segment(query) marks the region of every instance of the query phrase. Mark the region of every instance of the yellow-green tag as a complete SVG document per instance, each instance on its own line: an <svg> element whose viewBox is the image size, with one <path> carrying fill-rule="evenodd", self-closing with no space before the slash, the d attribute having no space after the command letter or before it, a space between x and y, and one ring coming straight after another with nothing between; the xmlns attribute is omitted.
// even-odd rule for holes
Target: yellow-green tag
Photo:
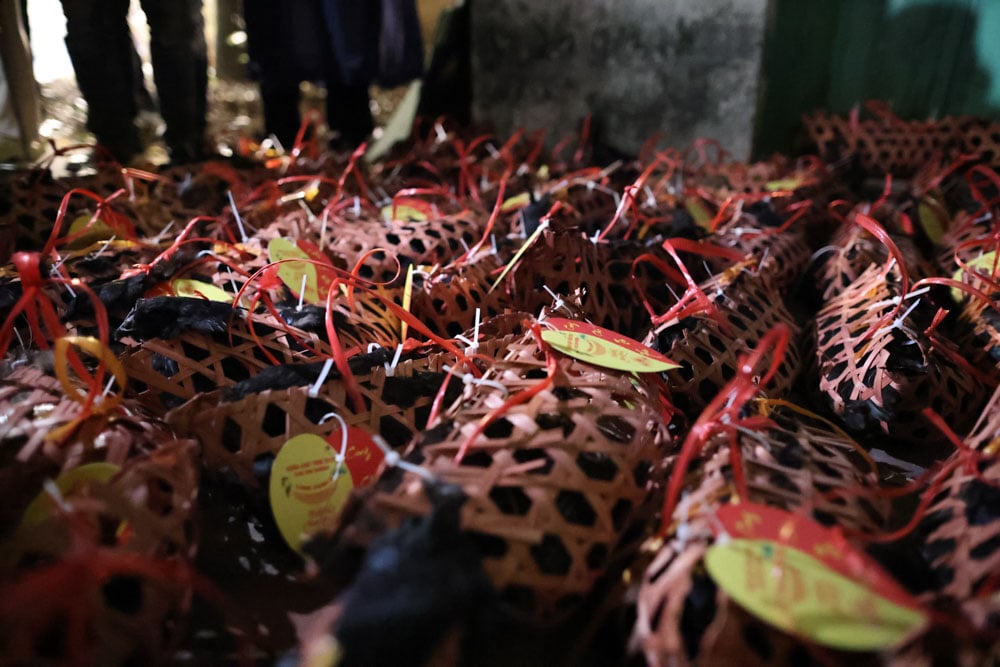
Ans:
<svg viewBox="0 0 1000 667"><path fill-rule="evenodd" d="M418 222L425 221L429 218L425 213L413 205L404 203L399 203L395 205L390 204L382 208L381 211L383 218L386 222L401 221L405 221Z"/></svg>
<svg viewBox="0 0 1000 667"><path fill-rule="evenodd" d="M781 190L794 190L802 186L804 181L802 178L792 177L767 182L765 185L765 189L770 192Z"/></svg>
<svg viewBox="0 0 1000 667"><path fill-rule="evenodd" d="M181 297L199 298L214 301L226 303L233 303L235 296L218 287L213 284L192 279L180 278L170 282L171 289L174 295Z"/></svg>
<svg viewBox="0 0 1000 667"><path fill-rule="evenodd" d="M612 331L584 322L562 318L549 318L544 321L547 327L542 332L542 339L560 352L595 365L618 370L644 373L670 370L679 366L660 353L632 339Z"/></svg>
<svg viewBox="0 0 1000 667"><path fill-rule="evenodd" d="M815 558L797 549L773 540L755 539L732 539L711 546L705 555L705 565L713 580L740 605L761 619L782 630L811 639L821 645L852 651L875 651L898 645L927 623L927 618L921 610L901 605L831 569Z"/></svg>
<svg viewBox="0 0 1000 667"><path fill-rule="evenodd" d="M935 200L929 198L925 198L918 204L918 220L930 240L935 244L939 242L943 236L948 226L949 221L946 211L942 205Z"/></svg>
<svg viewBox="0 0 1000 667"><path fill-rule="evenodd" d="M118 465L106 462L95 462L82 465L62 473L53 482L64 498L72 496L83 488L91 484L105 484L121 470ZM53 515L56 507L55 501L48 492L43 490L34 498L25 511L22 520L22 526L30 526L40 523Z"/></svg>
<svg viewBox="0 0 1000 667"><path fill-rule="evenodd" d="M337 275L329 260L317 246L305 240L294 241L279 237L271 239L268 245L268 256L271 262L280 262L284 260L303 260L301 261L285 261L278 265L278 277L296 297L302 297L305 302L312 304L325 304L328 292Z"/></svg>
<svg viewBox="0 0 1000 667"><path fill-rule="evenodd" d="M98 218L88 227L92 217L92 214L82 214L74 219L70 225L66 236L72 237L78 234L82 235L74 239L67 245L72 248L82 248L95 243L108 240L115 236L115 232L105 222Z"/></svg>
<svg viewBox="0 0 1000 667"><path fill-rule="evenodd" d="M402 300L402 308L408 312L410 311L412 301L413 285L413 279L415 266L410 264L407 269ZM404 319L401 323L401 335L400 340L405 341L408 333L408 324Z"/></svg>
<svg viewBox="0 0 1000 667"><path fill-rule="evenodd" d="M996 252L991 251L971 260L966 263L967 267L971 269L978 270L987 275L991 275L993 271L995 262L997 261ZM960 267L953 275L953 279L960 282L971 282L966 277L966 270ZM960 303L965 299L967 295L958 289L952 287L951 292L952 297L956 302ZM971 280L976 280L973 276Z"/></svg>
<svg viewBox="0 0 1000 667"><path fill-rule="evenodd" d="M530 196L528 192L525 192L508 198L501 204L501 213L507 213L517 209L521 208L530 204Z"/></svg>
<svg viewBox="0 0 1000 667"><path fill-rule="evenodd" d="M714 217L704 204L695 197L687 197L684 202L685 208L699 226L707 230L709 227Z"/></svg>
<svg viewBox="0 0 1000 667"><path fill-rule="evenodd" d="M282 536L291 547L298 552L309 537L335 528L354 484L350 471L342 461L338 466L337 453L327 441L315 434L301 434L290 439L283 445L272 466L269 493L272 511Z"/></svg>

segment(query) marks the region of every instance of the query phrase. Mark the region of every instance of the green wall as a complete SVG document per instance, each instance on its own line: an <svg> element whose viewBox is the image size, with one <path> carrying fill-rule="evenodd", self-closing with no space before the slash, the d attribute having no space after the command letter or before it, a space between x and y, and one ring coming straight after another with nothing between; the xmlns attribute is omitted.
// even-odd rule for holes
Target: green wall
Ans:
<svg viewBox="0 0 1000 667"><path fill-rule="evenodd" d="M755 133L755 155L764 156L775 150L794 151L803 146L799 118L802 112L821 108L844 114L859 102L874 98L888 100L897 114L906 118L926 118L952 114L972 114L1000 118L1000 0L772 0L762 69L764 78Z"/></svg>

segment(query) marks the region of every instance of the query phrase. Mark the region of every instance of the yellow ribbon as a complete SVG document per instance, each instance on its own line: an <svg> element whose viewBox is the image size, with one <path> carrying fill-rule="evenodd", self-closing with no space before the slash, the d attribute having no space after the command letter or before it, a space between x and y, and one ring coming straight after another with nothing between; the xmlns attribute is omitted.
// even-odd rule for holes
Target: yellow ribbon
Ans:
<svg viewBox="0 0 1000 667"><path fill-rule="evenodd" d="M120 405L127 380L125 369L107 345L97 338L86 336L65 336L55 340L53 348L55 374L66 395L82 405L84 410L75 420L54 430L47 435L45 439L58 441L68 436L85 420L92 416L103 416ZM77 348L98 359L99 365L98 374L89 377L90 391L83 391L70 372L70 356L71 348ZM120 388L119 392L102 395L100 383L103 381L104 371L109 372Z"/></svg>

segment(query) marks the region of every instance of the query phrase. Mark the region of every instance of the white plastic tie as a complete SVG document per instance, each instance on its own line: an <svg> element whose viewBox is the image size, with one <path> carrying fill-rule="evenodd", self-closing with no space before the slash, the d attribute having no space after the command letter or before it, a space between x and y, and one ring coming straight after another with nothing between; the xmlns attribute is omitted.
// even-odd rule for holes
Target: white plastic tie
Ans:
<svg viewBox="0 0 1000 667"><path fill-rule="evenodd" d="M543 283L543 288L549 295L554 301L554 310L559 310L563 308L565 304L564 300L546 285Z"/></svg>
<svg viewBox="0 0 1000 667"><path fill-rule="evenodd" d="M498 390L505 396L509 393L509 389L498 381L475 377L472 373L465 373L460 376L456 374L455 377L459 377L465 385L471 385L489 387ZM442 369L450 373L455 369L445 364Z"/></svg>
<svg viewBox="0 0 1000 667"><path fill-rule="evenodd" d="M96 254L99 255L103 253L107 248L110 244L116 240L116 235L112 235L109 239L105 241L103 245L98 249Z"/></svg>
<svg viewBox="0 0 1000 667"><path fill-rule="evenodd" d="M437 478L429 471L421 466L402 460L398 452L390 448L383 438L379 435L373 435L372 439L382 452L387 466L392 467L397 467L407 472L410 472L429 482L438 482Z"/></svg>
<svg viewBox="0 0 1000 667"><path fill-rule="evenodd" d="M113 385L114 387L115 379L112 375L108 380L103 390L102 394L102 398L106 398L111 392Z"/></svg>
<svg viewBox="0 0 1000 667"><path fill-rule="evenodd" d="M287 152L278 138L275 134L270 134L267 139L278 152L283 154Z"/></svg>
<svg viewBox="0 0 1000 667"><path fill-rule="evenodd" d="M333 366L334 362L333 358L329 358L325 361L319 376L314 384L308 389L308 395L313 398L317 397L319 393L319 389L326 380Z"/></svg>
<svg viewBox="0 0 1000 667"><path fill-rule="evenodd" d="M390 363L384 365L385 371L387 377L394 377L396 369L400 360L403 348L403 344L401 343L397 345L394 356Z"/></svg>
<svg viewBox="0 0 1000 667"><path fill-rule="evenodd" d="M923 295L929 292L931 288L928 286L915 291L910 292L903 297L904 300Z"/></svg>
<svg viewBox="0 0 1000 667"><path fill-rule="evenodd" d="M646 195L646 205L647 207L655 209L657 204L655 196L652 190L648 185L644 185L644 191Z"/></svg>
<svg viewBox="0 0 1000 667"><path fill-rule="evenodd" d="M918 299L901 315L894 321L890 328L891 329L902 329L903 323L912 312L919 305L921 300Z"/></svg>
<svg viewBox="0 0 1000 667"><path fill-rule="evenodd" d="M241 216L238 210L231 190L228 190L227 192L230 203L243 243L247 243L249 239L246 233Z"/></svg>
<svg viewBox="0 0 1000 667"><path fill-rule="evenodd" d="M159 233L154 236L152 240L154 244L158 244L161 240L175 224L176 220L171 220Z"/></svg>
<svg viewBox="0 0 1000 667"><path fill-rule="evenodd" d="M463 341L467 343L466 352L472 351L473 352L479 349L479 334L481 322L481 310L478 306L475 311L475 315L472 340L470 341Z"/></svg>
<svg viewBox="0 0 1000 667"><path fill-rule="evenodd" d="M44 490L62 511L68 512L72 509L67 504L61 491L53 479L49 478L43 482Z"/></svg>
<svg viewBox="0 0 1000 667"><path fill-rule="evenodd" d="M307 278L307 274L303 274L301 279L300 290L298 301L296 308L296 312L300 312L303 308L304 300Z"/></svg>
<svg viewBox="0 0 1000 667"><path fill-rule="evenodd" d="M810 263L814 262L820 257L828 252L838 251L839 247L834 245L829 245L821 248L816 251L811 255L810 259Z"/></svg>
<svg viewBox="0 0 1000 667"><path fill-rule="evenodd" d="M303 209L307 216L307 218L310 222L314 222L316 218L315 214L312 211L304 200L305 199L298 199L299 206Z"/></svg>
<svg viewBox="0 0 1000 667"><path fill-rule="evenodd" d="M72 298L76 298L77 295L75 290L71 287L73 280L62 283ZM58 275L58 273L55 266L52 270L50 275Z"/></svg>
<svg viewBox="0 0 1000 667"><path fill-rule="evenodd" d="M339 422L341 429L341 446L335 457L337 464L332 478L335 482L339 477L344 466L348 441L348 427L345 421L340 415L335 412L329 412L320 419L319 423L322 424L328 421L332 418Z"/></svg>
<svg viewBox="0 0 1000 667"><path fill-rule="evenodd" d="M328 221L329 215L329 209L324 208L322 219L320 232L319 247L321 248L325 247L325 241Z"/></svg>

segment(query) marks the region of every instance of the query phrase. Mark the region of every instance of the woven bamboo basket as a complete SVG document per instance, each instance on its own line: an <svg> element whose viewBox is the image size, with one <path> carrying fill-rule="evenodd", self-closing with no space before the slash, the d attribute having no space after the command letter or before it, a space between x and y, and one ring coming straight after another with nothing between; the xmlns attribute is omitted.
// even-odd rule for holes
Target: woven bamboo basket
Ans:
<svg viewBox="0 0 1000 667"><path fill-rule="evenodd" d="M655 247L647 247L640 242L615 241L594 243L575 229L563 232L546 232L524 255L510 277L508 289L514 302L519 309L534 313L551 303L552 297L543 287L548 287L553 293L565 297L580 289L582 314L594 324L634 338L642 338L649 329L649 315L643 306L640 291L646 295L653 307L664 309L674 301L666 284L667 278L649 263L641 263L634 268L636 278L633 282L633 260L645 252L663 257L663 252Z"/></svg>
<svg viewBox="0 0 1000 667"><path fill-rule="evenodd" d="M107 419L91 416L60 443L45 438L57 428L69 424L80 415L80 405L65 397L57 380L31 367L18 369L0 384L0 408L7 418L0 446L3 452L4 503L0 573L0 650L8 660L24 659L32 664L128 664L161 660L179 637L192 592L185 570L195 550L192 514L197 493L194 441L177 438L161 423L149 418L128 401ZM22 518L28 502L42 492L43 481L88 463L112 463L121 469L105 482L92 481L63 496L62 507L28 521ZM79 614L85 634L74 638L72 629L60 623L70 618L59 614ZM65 642L45 643L65 634Z"/></svg>
<svg viewBox="0 0 1000 667"><path fill-rule="evenodd" d="M226 333L210 334L189 331L170 339L157 338L139 342L125 339L130 345L120 357L130 379L129 390L138 400L155 413L160 415L201 393L229 386L253 376L262 369L273 365L269 354L280 363L300 362L316 358L304 349L299 341L306 341L322 350L329 348L314 335L288 328L276 328L271 318L252 316L251 321L256 338L245 320L233 320Z"/></svg>
<svg viewBox="0 0 1000 667"><path fill-rule="evenodd" d="M1000 313L979 299L974 298L968 300L962 305L956 327L959 333L956 337L956 343L966 354L975 367L983 370L995 386L1000 380ZM998 296L994 295L994 304Z"/></svg>
<svg viewBox="0 0 1000 667"><path fill-rule="evenodd" d="M52 222L56 217L60 202L67 189L65 185L52 180L51 173L47 170L36 169L28 172L19 178L6 180L0 187L0 200L7 202L3 215L5 235L9 235L3 246L7 253L0 255L0 261L7 263L15 250L34 250L44 245L46 232L51 229Z"/></svg>
<svg viewBox="0 0 1000 667"><path fill-rule="evenodd" d="M339 421L328 418L332 412L340 415L348 425L357 426L372 434L381 434L392 446L401 447L424 426L432 403L445 376L443 365L455 365L455 357L445 352L404 356L392 370L388 370L394 350L384 349L352 359L351 367L363 401L361 410L352 405L340 374L333 368L315 397L308 392L318 379L323 362L314 362L306 366L277 367L270 372L283 377L280 388L267 388L260 376L223 390L200 394L167 414L166 421L179 433L199 438L203 444L203 464L212 469L230 468L247 484L256 486L253 470L255 462L273 457L290 437L309 432L324 437L340 428ZM481 345L480 352L489 355L505 343L500 339L495 343Z"/></svg>
<svg viewBox="0 0 1000 667"><path fill-rule="evenodd" d="M953 629L936 624L890 656L890 665L937 664L943 661L961 665L995 664L1000 644L1000 603L996 595L1000 562L1000 464L997 458L997 448L1000 441L1000 390L994 393L965 442L967 446L981 457L978 461L964 452L957 452L945 462L949 473L941 479L939 486L925 491L934 495L913 537L921 546L919 552L926 561L926 573L921 582L925 591L923 598L928 605L943 610L962 630L961 636Z"/></svg>
<svg viewBox="0 0 1000 667"><path fill-rule="evenodd" d="M615 215L619 203L607 188L595 188L588 185L574 184L555 194L556 198L567 203L575 211L574 226L578 231L590 237L604 229ZM609 237L615 239L620 239L625 228L623 224L611 230Z"/></svg>
<svg viewBox="0 0 1000 667"><path fill-rule="evenodd" d="M803 123L820 156L828 162L833 162L840 158L854 156L864 170L871 174L892 174L898 177L913 175L933 159L959 153L965 146L965 128L971 124L968 118L948 117L935 121L904 121L897 118L885 117L867 118L857 121L848 118L820 113L804 115Z"/></svg>
<svg viewBox="0 0 1000 667"><path fill-rule="evenodd" d="M700 465L687 471L685 487L689 495L674 510L672 528L643 574L639 588L635 634L636 643L650 665L725 664L735 662L748 665L788 664L811 654L803 642L752 617L712 582L701 561L713 539L712 520L715 510L736 497L727 435L720 434L707 442L700 456ZM750 414L767 415L775 426L737 436L750 495L743 500L810 514L815 520L870 531L884 526L889 508L886 502L856 496L828 497L821 494L832 489L875 488L879 482L872 466L859 457L860 446L827 422L778 402L760 399L749 405Z"/></svg>
<svg viewBox="0 0 1000 667"><path fill-rule="evenodd" d="M980 463L958 464L944 482L927 511L924 529L932 569L938 576L937 594L962 602L971 600L991 576L1000 571L1000 505L996 502L1000 495L1000 388L992 396L965 442L984 458ZM957 452L952 457L963 457L963 452Z"/></svg>
<svg viewBox="0 0 1000 667"><path fill-rule="evenodd" d="M685 318L678 322L667 321L656 327L643 342L681 365L679 369L669 372L665 378L675 406L693 420L736 373L739 356L743 350L755 347L763 335L779 323L787 324L796 339L799 329L779 295L763 276L756 273L752 265L744 263L722 272L699 286L710 298L717 313L702 312ZM797 345L793 344L789 348L769 391L775 397L784 396L790 389L802 365Z"/></svg>
<svg viewBox="0 0 1000 667"><path fill-rule="evenodd" d="M978 597L989 597L988 593L979 593L989 581L1000 569L1000 528L996 519L1000 512L995 501L1000 495L1000 461L990 460L980 466L979 473L960 464L944 481L936 498L929 507L922 527L926 535L926 548L934 582L934 599L947 598L961 605ZM1000 629L995 620L980 617L975 627L996 631ZM995 427L991 437L995 440L1000 434ZM1000 605L994 600L994 612L1000 612Z"/></svg>
<svg viewBox="0 0 1000 667"><path fill-rule="evenodd" d="M540 622L554 622L578 607L607 568L630 554L645 531L669 439L659 413L657 393L623 373L599 368L559 355L552 385L539 387L545 378L546 356L529 333L509 348L484 377L502 384L510 393L537 390L530 401L512 406L475 436L476 424L505 400L495 387L470 385L438 422L415 438L407 458L419 462L440 481L460 486L469 497L462 509L462 525L480 547L484 568L505 601ZM424 514L432 509L423 482L415 475L389 469L376 484L360 515L369 517L343 529L343 540L368 542L370 525L397 526L407 517ZM455 458L466 439L474 435L467 453L458 463Z"/></svg>
<svg viewBox="0 0 1000 667"><path fill-rule="evenodd" d="M749 221L744 217L722 227L709 239L714 243L739 250L746 256L757 260L759 273L767 276L776 289L783 291L790 288L803 275L810 260L811 250L802 226L776 233L751 220Z"/></svg>
<svg viewBox="0 0 1000 667"><path fill-rule="evenodd" d="M36 251L44 245L57 217L59 208L64 196L75 187L91 190L101 196L108 196L121 187L120 176L104 171L93 176L55 179L48 168L38 167L9 180L5 185L5 201L10 202L10 210L5 213L14 224L17 241L17 250ZM70 200L66 217L71 220L88 206L95 203L92 199L76 198Z"/></svg>
<svg viewBox="0 0 1000 667"><path fill-rule="evenodd" d="M992 121L977 120L967 124L964 130L962 154L967 155L978 155L982 161L995 167L1000 166L1000 122Z"/></svg>
<svg viewBox="0 0 1000 667"><path fill-rule="evenodd" d="M481 236L481 223L468 214L417 222L395 221L389 224L380 219L367 220L341 226L332 231L325 249L352 267L369 251L379 248L388 251L367 257L364 261L359 273L362 278L383 282L395 279L402 281L408 265L429 266L446 263L463 252L463 248L473 246ZM397 259L405 272L398 276Z"/></svg>
<svg viewBox="0 0 1000 667"><path fill-rule="evenodd" d="M872 264L883 266L890 258L885 246L861 227L854 225L842 225L835 233L828 247L829 251L825 256L817 272L817 280L823 301L828 301L851 285ZM914 280L930 276L935 272L909 237L893 233L892 238L904 258L909 275Z"/></svg>
<svg viewBox="0 0 1000 667"><path fill-rule="evenodd" d="M932 340L923 333L937 309L923 302L909 313L901 312L895 323L884 323L874 329L881 319L895 308L894 299L900 295L898 267L894 267L885 279L881 267L872 264L846 289L827 301L816 317L819 388L827 403L852 432L883 435L901 441L914 456L924 455L943 440L920 412L926 407L933 407L939 414L948 415L950 422L959 433L964 432L976 417L988 393L978 374L959 364L960 354L938 336ZM909 308L915 304L903 302Z"/></svg>
<svg viewBox="0 0 1000 667"><path fill-rule="evenodd" d="M956 261L956 257L967 263L979 258L984 252L992 249L990 242L994 233L994 222L991 216L976 217L964 211L956 213L951 225L938 240L936 260L938 268L944 275L951 276L960 268Z"/></svg>
<svg viewBox="0 0 1000 667"><path fill-rule="evenodd" d="M491 254L482 254L473 261L464 264L446 267L418 277L412 295L410 311L436 335L453 336L463 333L474 326L476 308L480 309L481 320L500 315L506 307L512 307L512 300L501 287L490 290L495 277L502 268L496 256Z"/></svg>

